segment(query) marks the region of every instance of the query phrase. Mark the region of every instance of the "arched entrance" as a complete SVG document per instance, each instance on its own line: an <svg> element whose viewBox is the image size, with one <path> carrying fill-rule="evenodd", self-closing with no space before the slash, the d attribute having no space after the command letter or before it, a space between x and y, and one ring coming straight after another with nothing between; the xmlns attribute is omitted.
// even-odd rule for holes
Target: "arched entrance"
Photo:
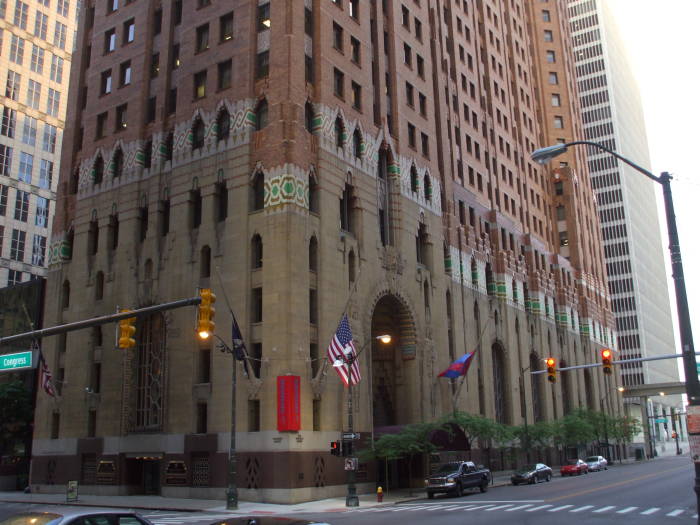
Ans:
<svg viewBox="0 0 700 525"><path fill-rule="evenodd" d="M407 424L411 422L410 409L415 404L411 402L415 394L415 382L407 374L409 368L408 363L416 358L416 339L414 322L409 309L394 295L385 295L377 303L374 309L371 326L372 344L372 376L373 424L375 428ZM390 343L383 344L373 338L388 333L392 338Z"/></svg>
<svg viewBox="0 0 700 525"><path fill-rule="evenodd" d="M412 316L407 306L394 295L388 294L381 297L374 307L371 323L372 346L371 351L372 409L372 422L374 437L378 439L381 435L398 433L404 425L414 422L411 414L419 404L420 392L415 367L416 347L416 332ZM383 460L377 462L377 483L384 487L408 487L409 475L422 476L422 461L418 454L413 459L410 470L407 458ZM391 335L391 342L385 345L375 338L385 334Z"/></svg>

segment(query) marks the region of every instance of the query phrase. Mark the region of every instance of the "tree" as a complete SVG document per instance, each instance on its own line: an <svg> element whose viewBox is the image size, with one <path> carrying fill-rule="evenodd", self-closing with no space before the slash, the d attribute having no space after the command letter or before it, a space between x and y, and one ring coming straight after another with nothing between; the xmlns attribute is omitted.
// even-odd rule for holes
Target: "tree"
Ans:
<svg viewBox="0 0 700 525"><path fill-rule="evenodd" d="M15 379L5 383L0 384L0 454L16 454L15 446L26 442L31 434L31 424L33 416L31 393L20 380Z"/></svg>

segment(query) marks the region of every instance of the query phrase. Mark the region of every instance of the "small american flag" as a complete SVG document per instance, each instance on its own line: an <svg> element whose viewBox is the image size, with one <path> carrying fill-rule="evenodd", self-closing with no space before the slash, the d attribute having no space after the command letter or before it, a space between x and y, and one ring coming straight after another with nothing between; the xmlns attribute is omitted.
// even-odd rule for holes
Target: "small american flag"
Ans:
<svg viewBox="0 0 700 525"><path fill-rule="evenodd" d="M346 364L342 367L334 367L343 382L346 386L350 384L353 385L358 384L361 378L359 364L356 358L357 354L352 338L352 334L348 320L347 315L343 315L336 331L331 341L327 351L328 358L332 364L339 360ZM348 369L347 362L352 359L352 364Z"/></svg>
<svg viewBox="0 0 700 525"><path fill-rule="evenodd" d="M48 395L52 397L56 397L56 394L52 379L52 375L42 354L40 354L40 383L43 389Z"/></svg>

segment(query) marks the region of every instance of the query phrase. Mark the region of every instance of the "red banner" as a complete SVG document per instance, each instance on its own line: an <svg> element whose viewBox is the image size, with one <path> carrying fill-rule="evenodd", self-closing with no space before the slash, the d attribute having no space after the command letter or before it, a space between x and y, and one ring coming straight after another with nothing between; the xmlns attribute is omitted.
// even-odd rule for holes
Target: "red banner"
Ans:
<svg viewBox="0 0 700 525"><path fill-rule="evenodd" d="M300 408L300 376L285 375L277 377L277 400L278 422L277 420L278 431L299 431L301 427Z"/></svg>

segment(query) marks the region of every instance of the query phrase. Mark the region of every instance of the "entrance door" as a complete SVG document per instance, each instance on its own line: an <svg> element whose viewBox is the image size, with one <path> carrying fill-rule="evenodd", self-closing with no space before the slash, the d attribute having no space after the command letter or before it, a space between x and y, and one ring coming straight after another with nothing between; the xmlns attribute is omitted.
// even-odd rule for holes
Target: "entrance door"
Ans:
<svg viewBox="0 0 700 525"><path fill-rule="evenodd" d="M160 460L142 460L143 472L143 493L147 495L160 495Z"/></svg>

